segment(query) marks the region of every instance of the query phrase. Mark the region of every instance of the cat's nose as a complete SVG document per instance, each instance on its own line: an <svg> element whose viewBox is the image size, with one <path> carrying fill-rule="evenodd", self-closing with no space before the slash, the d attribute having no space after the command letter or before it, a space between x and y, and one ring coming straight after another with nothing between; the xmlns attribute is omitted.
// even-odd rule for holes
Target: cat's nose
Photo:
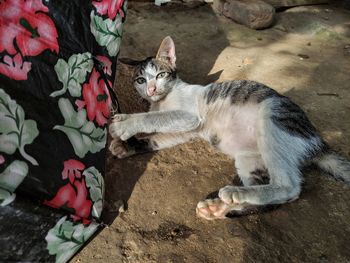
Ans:
<svg viewBox="0 0 350 263"><path fill-rule="evenodd" d="M147 95L149 96L153 96L154 95L156 91L156 87L154 86L149 86L151 87L147 87Z"/></svg>

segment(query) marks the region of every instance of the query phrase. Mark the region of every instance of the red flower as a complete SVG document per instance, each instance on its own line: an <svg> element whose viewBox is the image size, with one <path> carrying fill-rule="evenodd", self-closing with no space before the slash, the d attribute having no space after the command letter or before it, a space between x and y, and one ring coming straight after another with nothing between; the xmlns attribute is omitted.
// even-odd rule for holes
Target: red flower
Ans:
<svg viewBox="0 0 350 263"><path fill-rule="evenodd" d="M85 166L84 164L76 160L71 159L64 162L64 169L62 173L62 179L69 179L66 185L62 186L57 192L53 199L44 201L44 204L48 205L55 208L59 208L64 207L74 209L74 215L71 216L75 221L83 219L82 220L84 224L91 222L86 218L89 218L91 211L92 205L92 201L88 199L88 191L86 187L85 180L84 178L81 178L81 171L84 170Z"/></svg>
<svg viewBox="0 0 350 263"><path fill-rule="evenodd" d="M21 54L17 53L13 58L7 55L4 56L4 61L2 64L0 61L0 74L3 74L14 80L26 80L27 78L27 74L31 69L31 63L29 62L23 62L23 60Z"/></svg>
<svg viewBox="0 0 350 263"><path fill-rule="evenodd" d="M64 169L62 172L62 179L67 179L68 177L70 182L72 185L75 179L76 178L81 178L81 171L85 169L85 165L79 161L71 159L64 162Z"/></svg>
<svg viewBox="0 0 350 263"><path fill-rule="evenodd" d="M86 106L88 119L91 121L96 120L99 126L103 126L106 124L109 117L111 101L107 87L103 79L100 78L100 75L94 68L90 76L89 83L84 84L82 94L83 92L83 100L77 100L76 104L79 110ZM112 87L112 84L109 80L109 83Z"/></svg>
<svg viewBox="0 0 350 263"><path fill-rule="evenodd" d="M57 41L57 32L53 22L45 13L48 13L48 8L42 4L42 2L38 0L30 0L26 1L20 0L8 0L0 4L0 52L6 50L9 54L13 54L17 53L14 43L14 39L23 56L35 56L41 53L43 50L48 49L58 52L59 49Z"/></svg>
<svg viewBox="0 0 350 263"><path fill-rule="evenodd" d="M125 16L123 11L122 9L123 3L124 5L124 0L95 0L91 2L95 7L97 11L100 15L103 15L108 14L109 19L113 20L118 12L122 18Z"/></svg>
<svg viewBox="0 0 350 263"><path fill-rule="evenodd" d="M58 53L59 49L57 38L58 37L56 29L53 22L47 14L48 8L42 4L42 2L38 0L9 0L0 2L0 53L5 52L10 55L18 57L20 52L21 59L26 56L36 56L44 51L44 50L49 49ZM24 62L21 68L28 68L27 72L24 71L20 72L26 76L30 68L30 62ZM3 70L0 72L12 78L13 74L7 75L12 72ZM23 76L19 79L26 79L27 77L23 78ZM6 60L5 64L9 64ZM6 66L2 65L2 69Z"/></svg>

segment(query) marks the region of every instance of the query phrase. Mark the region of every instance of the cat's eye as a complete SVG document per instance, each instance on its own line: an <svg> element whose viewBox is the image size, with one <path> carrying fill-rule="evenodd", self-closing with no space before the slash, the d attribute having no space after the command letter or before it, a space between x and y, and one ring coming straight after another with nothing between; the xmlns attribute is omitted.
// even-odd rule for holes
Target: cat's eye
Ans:
<svg viewBox="0 0 350 263"><path fill-rule="evenodd" d="M169 73L167 72L163 72L159 73L156 77L156 79L163 78L167 77Z"/></svg>
<svg viewBox="0 0 350 263"><path fill-rule="evenodd" d="M135 80L138 84L142 84L146 82L146 79L142 77L140 77Z"/></svg>

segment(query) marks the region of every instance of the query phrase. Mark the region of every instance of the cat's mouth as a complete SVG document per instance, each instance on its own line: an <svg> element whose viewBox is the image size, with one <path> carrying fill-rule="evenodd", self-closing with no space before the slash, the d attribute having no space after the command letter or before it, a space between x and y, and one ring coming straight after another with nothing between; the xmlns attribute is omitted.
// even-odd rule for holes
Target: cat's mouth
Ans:
<svg viewBox="0 0 350 263"><path fill-rule="evenodd" d="M163 92L159 92L155 91L156 92L149 93L147 92L148 97L151 97L160 96L164 93Z"/></svg>
<svg viewBox="0 0 350 263"><path fill-rule="evenodd" d="M147 90L147 95L148 97L152 97L152 96L156 95L156 92L148 92Z"/></svg>

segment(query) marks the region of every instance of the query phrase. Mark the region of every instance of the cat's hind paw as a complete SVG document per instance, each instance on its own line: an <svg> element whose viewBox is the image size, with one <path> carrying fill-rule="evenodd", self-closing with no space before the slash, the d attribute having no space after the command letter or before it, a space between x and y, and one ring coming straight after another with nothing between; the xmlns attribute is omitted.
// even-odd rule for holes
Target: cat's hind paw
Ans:
<svg viewBox="0 0 350 263"><path fill-rule="evenodd" d="M221 219L225 219L226 217L225 215L231 211L232 210L231 206L227 204L220 199L218 198L214 198L216 199L209 199L202 201L200 201L197 205L196 209L196 213L198 217L203 218L207 220Z"/></svg>

